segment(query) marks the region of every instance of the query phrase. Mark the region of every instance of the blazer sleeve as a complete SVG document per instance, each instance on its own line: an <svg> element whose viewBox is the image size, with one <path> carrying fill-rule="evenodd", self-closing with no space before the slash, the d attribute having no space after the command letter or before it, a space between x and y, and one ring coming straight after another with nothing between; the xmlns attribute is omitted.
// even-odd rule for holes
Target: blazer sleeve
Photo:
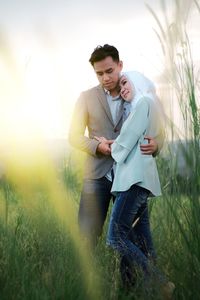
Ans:
<svg viewBox="0 0 200 300"><path fill-rule="evenodd" d="M87 104L84 93L82 93L78 99L75 106L69 131L69 134L68 139L70 144L75 147L91 155L96 156L96 153L97 147L99 143L96 139L91 139L85 135L86 128L88 124L88 113Z"/></svg>
<svg viewBox="0 0 200 300"><path fill-rule="evenodd" d="M140 101L133 112L132 112L124 123L121 130L120 134L115 141L112 146L112 150L111 153L114 160L118 163L123 163L129 154L140 138L144 133L146 129L148 124L149 114L149 104L147 99L143 97Z"/></svg>

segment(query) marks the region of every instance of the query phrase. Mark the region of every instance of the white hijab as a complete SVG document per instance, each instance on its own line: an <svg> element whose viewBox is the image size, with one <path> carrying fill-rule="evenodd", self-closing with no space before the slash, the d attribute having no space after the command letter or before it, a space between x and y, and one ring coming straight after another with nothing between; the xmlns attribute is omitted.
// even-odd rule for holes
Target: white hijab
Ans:
<svg viewBox="0 0 200 300"><path fill-rule="evenodd" d="M151 81L141 73L136 71L128 71L130 72L125 72L121 73L121 77L123 75L131 82L134 94L134 96L131 102L130 103L132 107L131 111L132 110L133 110L140 99L145 96L149 97L154 100L157 98L156 94L156 90L154 85L152 81Z"/></svg>
<svg viewBox="0 0 200 300"><path fill-rule="evenodd" d="M126 76L131 83L133 88L134 94L132 101L128 103L131 107L131 111L135 110L136 105L141 98L145 96L151 98L155 103L156 104L157 118L159 118L159 122L161 122L162 126L161 126L164 131L165 124L167 119L166 115L163 109L163 106L158 97L156 93L156 90L154 85L153 82L146 77L142 74L136 71L131 71L127 72L124 72L120 74Z"/></svg>

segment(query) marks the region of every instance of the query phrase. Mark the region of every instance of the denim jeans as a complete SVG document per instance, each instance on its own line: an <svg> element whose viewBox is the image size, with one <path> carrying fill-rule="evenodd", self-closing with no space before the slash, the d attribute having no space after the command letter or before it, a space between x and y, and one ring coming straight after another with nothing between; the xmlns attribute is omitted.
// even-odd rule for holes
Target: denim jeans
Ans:
<svg viewBox="0 0 200 300"><path fill-rule="evenodd" d="M137 185L133 185L128 191L118 193L113 207L107 235L107 244L117 251L121 256L126 258L127 261L132 262L133 265L137 265L143 270L146 275L148 275L150 271L149 267L150 265L150 258L155 258L155 253L152 240L149 221L147 204L147 200L149 193L149 191ZM132 229L132 224L138 217L140 218L134 229ZM134 233L135 237L134 239L132 233Z"/></svg>
<svg viewBox="0 0 200 300"><path fill-rule="evenodd" d="M85 179L83 185L80 202L78 220L79 218L79 225L81 233L88 239L93 247L96 245L98 237L101 235L103 227L107 214L110 201L113 196L110 192L112 184L106 177L103 177L99 179Z"/></svg>

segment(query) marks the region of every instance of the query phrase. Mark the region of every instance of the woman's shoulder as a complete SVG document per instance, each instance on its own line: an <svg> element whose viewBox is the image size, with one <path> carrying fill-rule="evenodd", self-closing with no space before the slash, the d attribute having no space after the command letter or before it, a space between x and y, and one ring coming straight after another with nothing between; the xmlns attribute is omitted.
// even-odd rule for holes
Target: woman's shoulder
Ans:
<svg viewBox="0 0 200 300"><path fill-rule="evenodd" d="M144 95L142 97L141 95L139 99L137 99L137 102L135 106L136 109L140 107L149 106L151 102L151 100L148 96Z"/></svg>
<svg viewBox="0 0 200 300"><path fill-rule="evenodd" d="M137 99L137 102L135 107L144 106L154 106L155 104L155 97L149 93L147 93L141 96Z"/></svg>

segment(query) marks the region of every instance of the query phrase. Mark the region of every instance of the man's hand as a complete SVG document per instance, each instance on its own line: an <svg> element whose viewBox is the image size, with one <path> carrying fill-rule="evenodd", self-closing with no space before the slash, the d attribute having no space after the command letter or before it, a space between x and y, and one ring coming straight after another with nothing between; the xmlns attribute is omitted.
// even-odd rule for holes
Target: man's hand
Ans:
<svg viewBox="0 0 200 300"><path fill-rule="evenodd" d="M157 153L158 147L156 140L149 136L145 136L145 139L149 142L146 144L141 144L140 147L142 154L147 155L151 155L155 153L156 151Z"/></svg>
<svg viewBox="0 0 200 300"><path fill-rule="evenodd" d="M98 152L105 155L110 155L111 153L111 149L110 147L113 142L115 141L113 140L107 140L106 138L102 137L95 137L97 136L93 137L98 141L100 142L97 148L97 152Z"/></svg>

